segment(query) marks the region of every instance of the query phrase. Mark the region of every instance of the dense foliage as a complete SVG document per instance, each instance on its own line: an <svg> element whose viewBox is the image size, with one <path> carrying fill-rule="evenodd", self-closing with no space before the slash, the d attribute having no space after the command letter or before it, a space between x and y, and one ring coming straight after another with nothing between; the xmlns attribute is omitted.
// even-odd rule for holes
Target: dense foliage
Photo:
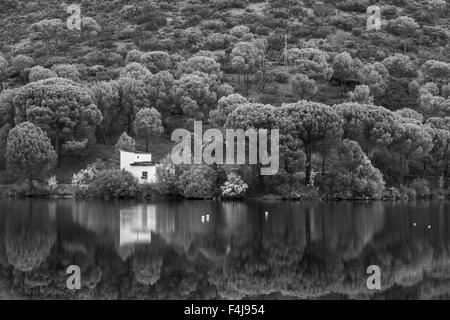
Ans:
<svg viewBox="0 0 450 320"><path fill-rule="evenodd" d="M159 178L165 194L190 197L208 197L219 194L227 173L236 171L247 185L249 193L301 193L305 186L330 197L381 197L384 186L417 185L417 181L428 181L429 188L441 194L448 192L449 183L450 99L450 61L448 16L450 9L449 1L380 1L381 29L367 30L367 1L351 0L317 2L294 0L245 1L162 1L126 0L81 2L80 30L66 28L67 4L51 0L36 2L9 0L0 9L0 84L0 151L5 150L9 131L26 122L32 123L47 135L56 153L58 167L66 171L66 179L97 158L115 161L117 153L99 154L106 146L131 151L137 150L151 152L157 162L171 149L170 134L176 128L192 129L192 120L200 120L218 129L280 129L280 172L274 177L260 177L258 166L248 165L237 168L198 167L178 168L186 183L176 184L167 170L160 171ZM222 178L205 180L203 185L196 185L210 170L227 172ZM0 167L5 170L5 152L0 152ZM359 159L350 161L347 152Z"/></svg>

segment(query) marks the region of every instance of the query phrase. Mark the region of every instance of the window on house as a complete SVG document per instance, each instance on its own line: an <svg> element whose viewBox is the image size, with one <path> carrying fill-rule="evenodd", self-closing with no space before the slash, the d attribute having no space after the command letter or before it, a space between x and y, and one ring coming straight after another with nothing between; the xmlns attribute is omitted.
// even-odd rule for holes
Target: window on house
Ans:
<svg viewBox="0 0 450 320"><path fill-rule="evenodd" d="M148 172L144 172L146 171L142 172L142 176L141 179L143 180L147 180L148 178Z"/></svg>

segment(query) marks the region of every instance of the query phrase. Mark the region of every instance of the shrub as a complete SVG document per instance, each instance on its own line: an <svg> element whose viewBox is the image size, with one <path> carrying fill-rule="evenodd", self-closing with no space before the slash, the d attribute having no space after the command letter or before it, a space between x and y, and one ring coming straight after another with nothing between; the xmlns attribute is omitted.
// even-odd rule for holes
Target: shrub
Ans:
<svg viewBox="0 0 450 320"><path fill-rule="evenodd" d="M134 197L138 194L139 185L138 180L130 173L126 171L122 170L114 169L110 169L101 172L97 175L89 186L90 193L98 193L106 197L115 198L125 198Z"/></svg>
<svg viewBox="0 0 450 320"><path fill-rule="evenodd" d="M357 142L345 139L337 149L339 160L330 171L330 174L320 181L321 187L329 197L341 199L362 198L366 198L379 199L383 196L385 185L381 172L376 168L372 164L368 157L366 156Z"/></svg>
<svg viewBox="0 0 450 320"><path fill-rule="evenodd" d="M101 171L97 169L96 164L91 164L86 167L86 168L81 170L77 173L73 175L71 182L72 184L81 185L87 185L91 183L97 176L100 172Z"/></svg>
<svg viewBox="0 0 450 320"><path fill-rule="evenodd" d="M248 186L242 179L239 175L233 172L227 175L227 181L221 187L221 193L224 198L232 199L236 199L241 198L245 194L248 189Z"/></svg>
<svg viewBox="0 0 450 320"><path fill-rule="evenodd" d="M191 198L213 198L217 193L217 180L218 176L217 173L213 167L206 165L194 165L189 167L186 171L184 171L180 178L180 186L181 192L184 197Z"/></svg>
<svg viewBox="0 0 450 320"><path fill-rule="evenodd" d="M176 197L181 196L181 192L179 186L179 178L182 172L181 165L175 165L172 161L170 155L162 159L160 163L156 169L156 178L158 193L161 195Z"/></svg>

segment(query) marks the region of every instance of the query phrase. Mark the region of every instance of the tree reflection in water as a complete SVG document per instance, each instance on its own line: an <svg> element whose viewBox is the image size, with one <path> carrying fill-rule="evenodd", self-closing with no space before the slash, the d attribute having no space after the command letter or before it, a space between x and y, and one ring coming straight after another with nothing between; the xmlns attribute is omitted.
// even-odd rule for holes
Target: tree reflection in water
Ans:
<svg viewBox="0 0 450 320"><path fill-rule="evenodd" d="M335 294L348 298L449 298L450 264L449 202L387 203L372 202L368 203L227 202L205 201L177 202L152 204L144 203L61 200L55 201L31 200L0 200L0 206L5 209L0 215L0 297L106 299L132 299L237 298L274 294L299 298L320 298ZM367 276L365 270L371 264L380 265L382 272L382 291L369 291L365 285ZM66 267L72 264L79 265L82 271L82 290L71 292L66 287Z"/></svg>

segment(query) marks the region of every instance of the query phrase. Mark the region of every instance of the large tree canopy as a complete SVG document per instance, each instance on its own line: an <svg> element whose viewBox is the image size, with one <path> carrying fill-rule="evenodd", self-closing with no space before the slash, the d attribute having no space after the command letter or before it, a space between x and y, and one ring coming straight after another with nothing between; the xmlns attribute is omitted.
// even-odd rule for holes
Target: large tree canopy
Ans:
<svg viewBox="0 0 450 320"><path fill-rule="evenodd" d="M94 103L90 92L79 84L67 79L57 78L51 78L31 83L14 91L14 96L13 103L15 111L15 121L17 124L27 121L33 122L47 132L48 135L53 141L59 160L61 156L61 146L65 141L74 140L79 140L85 138L88 128L100 124L102 120L102 115Z"/></svg>

